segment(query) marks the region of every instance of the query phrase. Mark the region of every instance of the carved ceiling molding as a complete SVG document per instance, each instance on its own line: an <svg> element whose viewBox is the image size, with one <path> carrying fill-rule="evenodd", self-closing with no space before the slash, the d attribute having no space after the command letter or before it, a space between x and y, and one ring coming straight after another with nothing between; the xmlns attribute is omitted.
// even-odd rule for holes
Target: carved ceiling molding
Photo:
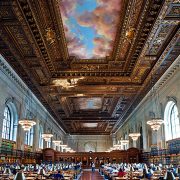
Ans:
<svg viewBox="0 0 180 180"><path fill-rule="evenodd" d="M123 24L120 34L116 34L120 36L116 37L116 41L114 42L116 42L114 48L115 46L115 50L113 52L113 56L112 60L113 59L116 61L118 59L120 51L120 49L122 46L123 40L124 42L126 32L128 29L133 27L134 29L134 22L132 20L137 17L137 14L135 14L140 12L136 12L139 10L139 7L141 7L141 5L138 3L135 2L144 2L141 0L130 0L129 2L128 0L128 5L126 11L126 13ZM140 5L140 6L138 6L138 9L137 6L137 5Z"/></svg>
<svg viewBox="0 0 180 180"><path fill-rule="evenodd" d="M145 44L143 49L140 55L135 67L133 71L132 76L135 76L137 72L140 72L141 70L142 67L143 69L145 62L147 70L150 70L150 67L155 64L155 62L157 58L157 54L153 55L149 54L150 48L153 48L158 47L154 45L157 44L158 46L162 45L170 31L175 25L177 26L179 22L179 20L165 20L165 18L167 14L169 9L174 1L172 0L166 0L159 14L158 18L157 18L149 36L147 40L147 43ZM157 37L159 36L159 41L156 40L158 39ZM156 49L159 50L159 49L160 48ZM162 36L161 34L162 31ZM166 31L165 29L166 27Z"/></svg>
<svg viewBox="0 0 180 180"><path fill-rule="evenodd" d="M52 74L55 70L55 69L52 63L52 61L50 57L49 53L47 49L47 47L44 41L43 34L41 34L41 33L35 19L32 11L29 5L28 1L24 0L17 0L16 2L17 4L15 5L18 5L23 13L24 14L20 14L19 8L15 7L16 14L19 20L24 21L24 17L26 19L26 23L22 23L27 25L31 30L31 32L37 45L38 45L39 51L40 51L44 61L46 65Z"/></svg>

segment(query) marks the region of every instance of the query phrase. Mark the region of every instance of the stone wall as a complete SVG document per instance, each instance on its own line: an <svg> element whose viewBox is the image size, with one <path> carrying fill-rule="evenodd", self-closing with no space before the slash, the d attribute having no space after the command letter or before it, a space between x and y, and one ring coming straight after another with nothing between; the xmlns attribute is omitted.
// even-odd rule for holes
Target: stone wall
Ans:
<svg viewBox="0 0 180 180"><path fill-rule="evenodd" d="M71 147L76 151L79 152L90 152L88 151L97 152L103 152L105 151L112 146L112 140L111 136L105 135L68 135L67 137L66 135L66 140L67 144Z"/></svg>

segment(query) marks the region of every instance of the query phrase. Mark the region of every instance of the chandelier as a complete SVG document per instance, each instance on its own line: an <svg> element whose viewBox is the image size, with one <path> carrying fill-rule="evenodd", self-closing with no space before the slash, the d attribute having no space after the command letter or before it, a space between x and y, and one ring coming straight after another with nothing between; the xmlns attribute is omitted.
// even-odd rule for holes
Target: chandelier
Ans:
<svg viewBox="0 0 180 180"><path fill-rule="evenodd" d="M112 151L108 149L108 150L104 152L107 152L108 153Z"/></svg>
<svg viewBox="0 0 180 180"><path fill-rule="evenodd" d="M164 121L160 118L154 118L148 121L147 122L148 126L149 124L150 126L154 131L158 131L160 127L163 123Z"/></svg>
<svg viewBox="0 0 180 180"><path fill-rule="evenodd" d="M110 147L110 151L116 150L116 148L114 147Z"/></svg>
<svg viewBox="0 0 180 180"><path fill-rule="evenodd" d="M33 114L30 110L32 109L32 102L33 104L32 100L32 96L33 96L31 92L29 91L27 91L27 98L29 98L28 102L26 106L27 110L26 108L26 117L24 118L19 120L18 123L21 125L25 132L26 131L30 131L31 128L35 125L36 125L36 122L33 120L31 120L35 118Z"/></svg>
<svg viewBox="0 0 180 180"><path fill-rule="evenodd" d="M57 79L52 81L52 83L56 86L62 86L62 87L67 89L73 87L77 86L79 80L84 79L84 77L78 77L80 78L76 78L70 79L71 78L67 79Z"/></svg>
<svg viewBox="0 0 180 180"><path fill-rule="evenodd" d="M71 153L75 153L76 151L75 152L72 148L69 152Z"/></svg>
<svg viewBox="0 0 180 180"><path fill-rule="evenodd" d="M129 142L129 140L120 140L121 144L124 145L128 144Z"/></svg>
<svg viewBox="0 0 180 180"><path fill-rule="evenodd" d="M73 150L69 147L65 147L66 151L68 151Z"/></svg>
<svg viewBox="0 0 180 180"><path fill-rule="evenodd" d="M61 142L60 140L53 140L53 143L57 146L59 146Z"/></svg>
<svg viewBox="0 0 180 180"><path fill-rule="evenodd" d="M25 131L29 131L35 124L36 126L36 122L32 120L26 119L21 119L23 120L19 120L19 124L21 125L24 130Z"/></svg>
<svg viewBox="0 0 180 180"><path fill-rule="evenodd" d="M114 144L113 146L113 150L117 150L122 146L119 144Z"/></svg>
<svg viewBox="0 0 180 180"><path fill-rule="evenodd" d="M134 140L132 141L137 141L137 140L140 135L140 133L130 133L129 136Z"/></svg>
<svg viewBox="0 0 180 180"><path fill-rule="evenodd" d="M42 137L45 141L49 142L47 141L51 141L50 140L53 136L53 134L49 133L44 133L43 135L42 133Z"/></svg>
<svg viewBox="0 0 180 180"><path fill-rule="evenodd" d="M161 115L159 108L160 102L159 104L159 99L158 92L156 95L156 90L154 86L154 84L152 80L153 80L153 74L151 74L152 77L151 78L152 88L151 92L152 90L151 100L153 104L152 105L153 118L152 116L151 119L147 121L147 124L151 126L150 127L153 129L151 130L158 131L161 126L163 123L164 122L162 118L161 117L160 119ZM154 104L153 102L154 100ZM154 106L154 110L153 108Z"/></svg>
<svg viewBox="0 0 180 180"><path fill-rule="evenodd" d="M67 146L66 144L60 144L59 146L65 149Z"/></svg>

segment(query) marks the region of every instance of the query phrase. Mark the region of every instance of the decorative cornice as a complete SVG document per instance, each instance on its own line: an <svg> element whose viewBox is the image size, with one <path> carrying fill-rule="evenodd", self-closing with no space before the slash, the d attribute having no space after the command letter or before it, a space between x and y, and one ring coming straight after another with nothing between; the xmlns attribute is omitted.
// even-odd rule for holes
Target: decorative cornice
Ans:
<svg viewBox="0 0 180 180"><path fill-rule="evenodd" d="M44 38L42 36L38 27L35 19L32 12L30 7L28 3L28 1L24 0L19 0L18 3L20 7L23 12L23 14L25 17L26 21L28 25L31 30L32 34L33 35L36 42L42 55L44 60L50 71L52 74L55 70L55 69L53 65L49 54L47 50L46 43L45 45ZM20 16L20 14L18 13L16 14Z"/></svg>

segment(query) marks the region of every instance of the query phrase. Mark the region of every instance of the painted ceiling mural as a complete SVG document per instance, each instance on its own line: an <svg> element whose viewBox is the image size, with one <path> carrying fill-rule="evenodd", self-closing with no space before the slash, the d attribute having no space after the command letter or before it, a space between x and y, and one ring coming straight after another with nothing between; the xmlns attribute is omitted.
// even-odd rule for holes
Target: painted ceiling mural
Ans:
<svg viewBox="0 0 180 180"><path fill-rule="evenodd" d="M101 108L102 106L102 98L98 97L94 97L92 98L77 98L74 100L75 102L79 107L79 109L84 110L91 110L89 109L93 110L96 110Z"/></svg>
<svg viewBox="0 0 180 180"><path fill-rule="evenodd" d="M99 58L103 58L110 55L112 51L113 47L113 42L115 38L118 23L122 5L121 4L122 0L62 0L60 4L60 9L63 22L68 49L70 56L75 56L82 59Z"/></svg>

